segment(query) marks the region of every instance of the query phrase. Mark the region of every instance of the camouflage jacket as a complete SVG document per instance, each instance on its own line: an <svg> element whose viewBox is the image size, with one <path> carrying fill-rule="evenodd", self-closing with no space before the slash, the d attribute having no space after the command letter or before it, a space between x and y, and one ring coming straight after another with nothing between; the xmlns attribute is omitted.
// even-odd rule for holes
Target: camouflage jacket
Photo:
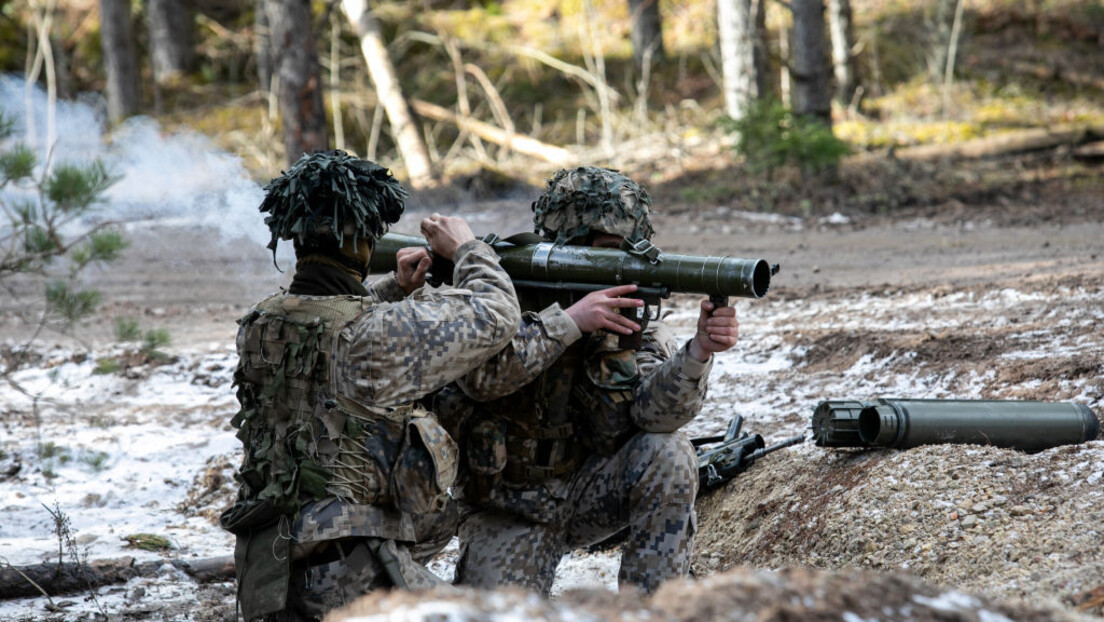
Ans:
<svg viewBox="0 0 1104 622"><path fill-rule="evenodd" d="M242 408L233 422L245 447L238 505L269 498L279 514L298 518L291 530L292 540L307 543L349 536L372 536L409 541L409 514L430 511L451 483L447 466L427 476L436 493L421 499L403 477L419 477L403 467L425 467L425 461L404 464L406 447L436 444L444 461L454 443L435 421L411 403L486 361L516 333L520 316L512 284L489 246L474 240L457 250L454 274L455 289L435 290L424 288L407 297L392 275L371 284L367 297L275 295L258 304L241 320L238 338L239 366L234 378ZM355 459L354 468L343 474L346 458Z"/></svg>
<svg viewBox="0 0 1104 622"><path fill-rule="evenodd" d="M632 354L624 380L620 379L626 353L616 350L617 336L602 332L584 336L557 303L540 311L523 313L521 328L505 349L478 368L461 378L457 384L474 403L469 426L475 438L469 438L467 459L476 480L480 472L487 472L487 463L474 454L482 450L496 452L487 446L487 435L500 436L507 446L497 461L513 462L521 444L529 443L512 435L510 423L488 430L487 419L525 419L532 414L508 409L511 402L521 409L535 408L525 395L542 392L541 383L564 367L577 365L566 360L581 358L580 371L567 377L568 386L549 391L576 400L570 438L565 438L562 447L586 447L582 456L563 457L576 463L594 453L609 453L635 432L671 433L695 418L704 400L712 359L704 363L690 357L687 344L678 348L672 333L660 322L652 322L646 330L641 348ZM538 482L511 482L509 466L503 467L506 478L499 477L490 485L497 490L467 496L469 500L519 512L537 520L546 520L559 499L564 499L570 479L568 472L549 472L550 476ZM594 438L612 443L604 448ZM578 421L580 412L585 412L587 421ZM537 434L549 439L549 432Z"/></svg>
<svg viewBox="0 0 1104 622"><path fill-rule="evenodd" d="M379 301L371 310L353 321L342 330L333 351L338 391L355 400L380 406L392 406L408 403L438 389L487 361L518 329L520 314L511 279L500 266L493 250L479 240L462 245L456 255L454 278L455 288L434 289L423 288L406 297L393 274L370 284L369 295Z"/></svg>

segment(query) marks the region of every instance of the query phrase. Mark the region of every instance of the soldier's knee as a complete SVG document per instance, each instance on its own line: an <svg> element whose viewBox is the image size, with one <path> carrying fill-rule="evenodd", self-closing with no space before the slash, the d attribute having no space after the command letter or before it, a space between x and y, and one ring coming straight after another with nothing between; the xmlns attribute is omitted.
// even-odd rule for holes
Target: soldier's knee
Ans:
<svg viewBox="0 0 1104 622"><path fill-rule="evenodd" d="M663 463L679 469L688 469L696 471L697 458L693 445L687 437L678 431L673 433L641 433L638 440L640 449L644 449L643 453L650 456L650 461Z"/></svg>
<svg viewBox="0 0 1104 622"><path fill-rule="evenodd" d="M677 497L688 497L691 504L698 490L697 457L693 445L685 435L679 432L672 433L643 433L636 439L638 455L648 463L647 471L651 473L664 483L666 488L678 491Z"/></svg>

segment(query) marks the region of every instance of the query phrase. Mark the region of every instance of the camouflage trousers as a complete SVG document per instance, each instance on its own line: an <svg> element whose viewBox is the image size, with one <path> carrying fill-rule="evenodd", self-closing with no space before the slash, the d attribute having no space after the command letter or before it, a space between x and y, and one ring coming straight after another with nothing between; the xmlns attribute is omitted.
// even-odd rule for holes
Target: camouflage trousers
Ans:
<svg viewBox="0 0 1104 622"><path fill-rule="evenodd" d="M680 433L654 434L640 432L611 456L591 456L572 478L567 498L561 501L554 521L540 524L499 509L481 509L462 513L460 529L460 557L456 571L456 583L480 587L515 585L549 594L557 566L562 556L573 549L603 541L628 527L629 536L622 546L619 584L632 584L650 593L665 580L687 575L695 530L694 503L698 487L696 454L689 440Z"/></svg>
<svg viewBox="0 0 1104 622"><path fill-rule="evenodd" d="M349 537L331 541L317 552L292 564L286 610L263 617L266 622L296 622L320 620L327 612L345 605L378 588L403 587L409 589L426 589L442 584L441 580L424 566L450 542L456 530L457 518L455 505L451 504L447 511L436 514L413 516L417 543L362 537Z"/></svg>

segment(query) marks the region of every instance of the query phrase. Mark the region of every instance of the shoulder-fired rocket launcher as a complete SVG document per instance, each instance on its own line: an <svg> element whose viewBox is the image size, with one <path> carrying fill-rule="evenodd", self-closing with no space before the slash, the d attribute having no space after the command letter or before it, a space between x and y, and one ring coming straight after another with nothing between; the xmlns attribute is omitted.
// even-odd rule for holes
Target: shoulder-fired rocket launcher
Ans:
<svg viewBox="0 0 1104 622"><path fill-rule="evenodd" d="M553 244L527 234L502 240L492 234L483 239L491 244L501 259L500 263L518 287L587 292L624 284L638 284L642 296L666 298L673 292L702 294L727 300L729 296L760 299L768 292L771 276L779 270L762 259L746 259L724 256L701 256L664 253L647 242L625 250ZM396 269L395 254L400 248L427 245L423 238L388 233L378 241L371 257L370 270L375 273ZM451 263L435 256L430 282L451 282Z"/></svg>

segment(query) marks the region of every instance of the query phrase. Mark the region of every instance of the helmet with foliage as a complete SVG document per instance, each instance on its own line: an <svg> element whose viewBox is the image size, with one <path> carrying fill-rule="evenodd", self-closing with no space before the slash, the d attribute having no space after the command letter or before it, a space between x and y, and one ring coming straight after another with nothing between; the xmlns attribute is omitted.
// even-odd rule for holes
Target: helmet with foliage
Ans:
<svg viewBox="0 0 1104 622"><path fill-rule="evenodd" d="M362 239L374 244L402 214L408 193L386 168L370 161L357 158L341 150L306 153L293 165L265 186L265 197L259 209L266 214L265 222L272 234L268 248L275 252L279 240L294 240L298 248L323 245L340 248L349 237L354 246Z"/></svg>
<svg viewBox="0 0 1104 622"><path fill-rule="evenodd" d="M591 166L583 166L575 168L559 170L547 183L547 189L532 205L534 216L534 230L545 239L560 244L586 237L593 232L618 235L632 242L650 239L654 233L650 220L651 199L642 187L616 170Z"/></svg>

